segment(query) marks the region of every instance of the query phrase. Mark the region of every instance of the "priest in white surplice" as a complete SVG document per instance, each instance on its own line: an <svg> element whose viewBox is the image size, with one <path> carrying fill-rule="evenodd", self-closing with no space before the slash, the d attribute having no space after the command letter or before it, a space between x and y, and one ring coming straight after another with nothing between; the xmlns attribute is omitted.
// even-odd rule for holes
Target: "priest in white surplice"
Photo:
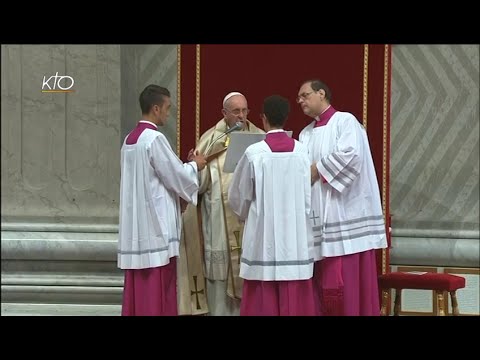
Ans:
<svg viewBox="0 0 480 360"><path fill-rule="evenodd" d="M139 99L142 117L134 130L128 134L124 141L121 151L121 173L119 222L118 267L125 270L125 277L122 308L122 316L168 315L177 315L177 299L176 258L179 254L179 244L181 233L180 197L196 205L199 185L198 172L206 165L206 159L201 155L190 152L189 157L190 162L183 164L173 151L165 136L156 130L158 125L162 126L166 123L171 107L170 92L165 88L155 85L149 85L141 93Z"/></svg>
<svg viewBox="0 0 480 360"><path fill-rule="evenodd" d="M268 131L265 139L248 147L236 167L229 190L228 198L231 208L245 224L242 245L242 254L240 262L240 275L244 280L240 316L313 316L319 314L319 306L312 282L314 258L313 241L309 217L311 196L310 173L310 162L307 148L299 142L291 138L282 130L290 109L288 100L277 95L265 98L262 117L264 128Z"/></svg>
<svg viewBox="0 0 480 360"><path fill-rule="evenodd" d="M386 232L377 180L366 131L352 113L336 111L331 105L331 91L325 84L318 80L310 80L303 83L298 92L297 101L305 114L315 119L300 132L299 140L308 147L312 166L312 209L311 218L314 237L315 258L314 281L321 302L323 315L379 315L380 311L376 264L375 249L387 248Z"/></svg>

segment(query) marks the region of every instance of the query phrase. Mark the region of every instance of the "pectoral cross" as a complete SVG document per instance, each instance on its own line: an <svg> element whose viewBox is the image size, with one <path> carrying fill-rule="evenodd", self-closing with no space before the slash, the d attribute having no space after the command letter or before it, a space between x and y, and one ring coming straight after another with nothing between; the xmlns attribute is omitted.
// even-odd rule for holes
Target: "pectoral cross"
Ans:
<svg viewBox="0 0 480 360"><path fill-rule="evenodd" d="M204 294L204 289L200 290L198 290L197 285L197 276L193 276L194 283L195 289L195 291L192 291L191 289L191 296L195 294L196 300L196 306L197 310L202 308L200 306L198 294Z"/></svg>
<svg viewBox="0 0 480 360"><path fill-rule="evenodd" d="M319 216L316 216L315 218L315 214L313 209L312 211L312 217L309 219L313 219L314 225L316 225L316 223L315 219L319 218Z"/></svg>
<svg viewBox="0 0 480 360"><path fill-rule="evenodd" d="M241 252L240 237L240 231L236 231L232 232L234 233L236 241L237 246L231 246L231 249L229 250L233 251L238 250L238 264L240 265Z"/></svg>

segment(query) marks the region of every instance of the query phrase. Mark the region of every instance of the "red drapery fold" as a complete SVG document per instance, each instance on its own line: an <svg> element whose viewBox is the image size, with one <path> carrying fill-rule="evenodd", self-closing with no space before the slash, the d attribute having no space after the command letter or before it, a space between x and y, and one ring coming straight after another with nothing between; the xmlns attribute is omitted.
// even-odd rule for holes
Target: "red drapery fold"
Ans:
<svg viewBox="0 0 480 360"><path fill-rule="evenodd" d="M389 200L390 122L391 46L379 44L375 45L354 44L350 45L306 45L300 44L280 45L243 44L227 45L190 45L180 45L180 132L180 157L185 160L189 149L195 146L197 134L201 134L216 123L222 116L221 112L223 97L230 91L241 91L247 98L250 110L249 120L261 127L260 113L264 97L274 94L279 94L290 100L291 112L286 126L286 130L293 130L293 136L298 139L299 132L312 120L305 116L295 101L299 87L304 80L320 78L332 89L332 103L337 110L350 112L366 124L388 227L390 223ZM389 272L389 261L388 250L378 251L377 261L379 273Z"/></svg>

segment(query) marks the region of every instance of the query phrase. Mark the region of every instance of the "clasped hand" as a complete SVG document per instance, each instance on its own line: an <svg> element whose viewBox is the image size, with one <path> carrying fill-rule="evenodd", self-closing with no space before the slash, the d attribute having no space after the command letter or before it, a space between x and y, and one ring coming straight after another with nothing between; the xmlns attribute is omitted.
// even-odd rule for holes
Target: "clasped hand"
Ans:
<svg viewBox="0 0 480 360"><path fill-rule="evenodd" d="M195 161L197 165L199 171L203 170L207 163L205 155L201 154L198 150L191 149L188 154L187 159L189 161Z"/></svg>

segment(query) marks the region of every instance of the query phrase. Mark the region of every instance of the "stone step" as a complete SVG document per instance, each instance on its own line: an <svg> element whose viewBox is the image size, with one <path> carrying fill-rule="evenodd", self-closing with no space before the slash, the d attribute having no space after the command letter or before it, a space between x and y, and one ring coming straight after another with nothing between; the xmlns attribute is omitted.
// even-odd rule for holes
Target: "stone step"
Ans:
<svg viewBox="0 0 480 360"><path fill-rule="evenodd" d="M120 316L121 312L121 305L110 305L88 304L68 304L58 303L46 304L24 303L1 303L1 315L4 316Z"/></svg>
<svg viewBox="0 0 480 360"><path fill-rule="evenodd" d="M71 286L67 285L63 286L53 285L1 285L1 303L8 303L12 302L19 303L58 303L81 304L102 304L114 305L121 304L122 294L122 286Z"/></svg>
<svg viewBox="0 0 480 360"><path fill-rule="evenodd" d="M2 223L1 276L1 315L120 315L123 287L123 272L117 266L117 235L112 228L73 228L69 226L57 229L46 228L24 229L8 228Z"/></svg>
<svg viewBox="0 0 480 360"><path fill-rule="evenodd" d="M38 286L71 286L104 287L123 287L123 275L121 274L104 275L82 274L58 274L44 272L46 273L31 273L15 274L3 273L1 280L2 286L11 285Z"/></svg>

